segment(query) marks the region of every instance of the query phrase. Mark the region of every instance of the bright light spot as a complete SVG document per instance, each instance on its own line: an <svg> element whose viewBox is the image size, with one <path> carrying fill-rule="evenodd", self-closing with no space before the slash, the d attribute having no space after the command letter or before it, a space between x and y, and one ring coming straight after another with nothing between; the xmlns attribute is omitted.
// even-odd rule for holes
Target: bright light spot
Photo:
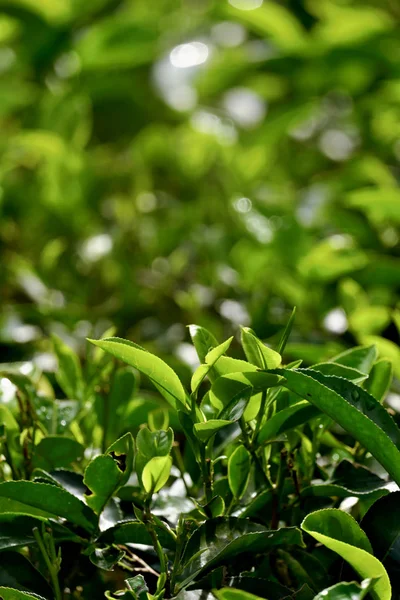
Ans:
<svg viewBox="0 0 400 600"><path fill-rule="evenodd" d="M397 232L396 228L392 227L387 227L381 234L381 238L384 244L388 247L394 247L398 245L399 241L400 241L398 232Z"/></svg>
<svg viewBox="0 0 400 600"><path fill-rule="evenodd" d="M249 315L243 305L236 301L227 299L221 303L219 311L222 316L233 323L237 325L248 325L250 321Z"/></svg>
<svg viewBox="0 0 400 600"><path fill-rule="evenodd" d="M234 208L237 212L242 213L246 213L250 212L252 207L252 203L250 199L245 197L241 197L234 201Z"/></svg>
<svg viewBox="0 0 400 600"><path fill-rule="evenodd" d="M34 356L33 361L35 365L40 371L47 372L53 372L57 370L58 363L56 358L53 354L49 353L41 353Z"/></svg>
<svg viewBox="0 0 400 600"><path fill-rule="evenodd" d="M70 77L74 75L80 71L81 67L81 62L79 56L75 51L73 51L66 53L62 54L56 61L54 65L55 72L61 79L65 79Z"/></svg>
<svg viewBox="0 0 400 600"><path fill-rule="evenodd" d="M228 265L220 265L218 268L218 279L226 285L233 286L238 283L238 273Z"/></svg>
<svg viewBox="0 0 400 600"><path fill-rule="evenodd" d="M237 46L241 44L245 41L246 37L246 31L244 27L237 23L232 22L228 21L223 22L219 23L212 27L212 36L215 42L224 47L233 47Z"/></svg>
<svg viewBox="0 0 400 600"><path fill-rule="evenodd" d="M256 212L252 212L246 216L246 224L247 228L254 236L260 243L266 244L272 241L274 233L268 218Z"/></svg>
<svg viewBox="0 0 400 600"><path fill-rule="evenodd" d="M12 66L15 61L16 57L16 54L13 49L7 47L5 48L0 49L0 73L2 73L6 71Z"/></svg>
<svg viewBox="0 0 400 600"><path fill-rule="evenodd" d="M321 136L319 144L321 151L330 159L338 162L347 160L351 155L355 148L355 141L346 133L340 130L327 130Z"/></svg>
<svg viewBox="0 0 400 600"><path fill-rule="evenodd" d="M213 135L215 135L222 144L231 144L235 142L237 137L236 129L234 127L232 123L225 123L216 115L207 111L199 110L194 113L191 118L191 124L193 128L202 133Z"/></svg>
<svg viewBox="0 0 400 600"><path fill-rule="evenodd" d="M26 343L32 341L36 339L40 336L40 329L35 326L26 324L22 324L17 326L13 328L11 334L14 341L18 343Z"/></svg>
<svg viewBox="0 0 400 600"><path fill-rule="evenodd" d="M165 100L169 106L175 110L180 112L184 112L188 111L192 109L196 106L197 100L197 94L196 90L188 85L184 84L180 84L175 87L166 88L164 91Z"/></svg>
<svg viewBox="0 0 400 600"><path fill-rule="evenodd" d="M232 6L241 10L252 10L258 8L263 5L263 0L229 0L229 2Z"/></svg>
<svg viewBox="0 0 400 600"><path fill-rule="evenodd" d="M341 503L339 507L339 509L345 512L350 512L352 508L356 505L358 501L358 497L349 497L344 499Z"/></svg>
<svg viewBox="0 0 400 600"><path fill-rule="evenodd" d="M205 62L209 55L209 49L205 43L195 41L193 42L187 43L176 46L170 53L170 61L173 66L179 68L187 68L199 65Z"/></svg>
<svg viewBox="0 0 400 600"><path fill-rule="evenodd" d="M394 410L395 412L400 413L400 394L393 393L389 393L386 398L385 400L385 404Z"/></svg>
<svg viewBox="0 0 400 600"><path fill-rule="evenodd" d="M2 403L9 403L14 397L17 390L16 386L8 379L6 378L1 378L0 381L0 395Z"/></svg>
<svg viewBox="0 0 400 600"><path fill-rule="evenodd" d="M327 313L323 321L323 325L326 330L333 333L338 334L343 334L348 328L348 323L346 315L342 308L336 308Z"/></svg>
<svg viewBox="0 0 400 600"><path fill-rule="evenodd" d="M106 234L98 234L100 235L93 236L85 241L82 247L81 254L84 259L89 262L94 262L100 259L109 253L112 249L113 243L110 235Z"/></svg>
<svg viewBox="0 0 400 600"><path fill-rule="evenodd" d="M143 192L138 195L136 199L136 203L138 210L144 213L148 213L154 211L157 205L157 200L156 196L152 193L148 192Z"/></svg>
<svg viewBox="0 0 400 600"><path fill-rule="evenodd" d="M343 234L336 234L329 237L328 240L331 247L337 250L342 249L351 248L353 245L353 241L351 237L351 236Z"/></svg>
<svg viewBox="0 0 400 600"><path fill-rule="evenodd" d="M235 121L244 128L253 128L262 121L266 113L266 104L258 94L246 88L233 88L225 94L223 103L225 108L232 118Z"/></svg>
<svg viewBox="0 0 400 600"><path fill-rule="evenodd" d="M199 361L197 353L195 349L191 344L187 343L182 343L178 345L176 350L176 354L180 360L186 364L194 370L199 365Z"/></svg>

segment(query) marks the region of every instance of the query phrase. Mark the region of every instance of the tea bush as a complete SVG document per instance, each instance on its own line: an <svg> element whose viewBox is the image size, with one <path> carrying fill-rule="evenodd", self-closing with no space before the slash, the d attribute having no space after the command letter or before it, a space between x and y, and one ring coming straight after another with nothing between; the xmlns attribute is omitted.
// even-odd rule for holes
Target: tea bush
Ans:
<svg viewBox="0 0 400 600"><path fill-rule="evenodd" d="M392 364L378 356L375 346L358 346L306 368L298 361L287 364L284 353L294 318L294 312L275 350L265 344L247 326L241 329L242 358L229 357L233 337L220 344L207 329L193 324L189 329L200 363L186 386L166 362L134 343L114 336L90 341L83 366L74 351L57 337L52 340L59 367L54 374L41 372L31 363L2 364L1 442L0 525L0 595L4 600L90 598L211 600L302 599L364 599L387 600L398 597L398 540L399 534L400 432L397 413L383 404L392 383Z"/></svg>

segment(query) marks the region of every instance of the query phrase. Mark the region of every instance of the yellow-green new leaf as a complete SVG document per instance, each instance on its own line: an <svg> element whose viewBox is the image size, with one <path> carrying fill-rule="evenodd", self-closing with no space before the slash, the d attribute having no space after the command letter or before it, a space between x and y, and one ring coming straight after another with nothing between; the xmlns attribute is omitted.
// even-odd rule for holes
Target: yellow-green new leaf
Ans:
<svg viewBox="0 0 400 600"><path fill-rule="evenodd" d="M372 555L372 548L366 535L354 519L349 514L337 509L323 509L310 514L305 518L301 526L303 530L307 532L319 542L338 554L351 565L356 572L364 579L371 578L379 578L370 593L374 600L391 600L391 587L388 575L382 563Z"/></svg>
<svg viewBox="0 0 400 600"><path fill-rule="evenodd" d="M187 402L186 393L177 375L164 361L130 341L115 337L98 340L89 340L90 342L119 359L134 367L147 376L170 404L176 409L177 404L185 406Z"/></svg>
<svg viewBox="0 0 400 600"><path fill-rule="evenodd" d="M282 361L281 355L261 342L248 327L242 327L241 337L242 345L248 361L261 369L273 369L279 367Z"/></svg>
<svg viewBox="0 0 400 600"><path fill-rule="evenodd" d="M196 370L193 375L191 381L191 389L194 394L197 391L201 383L206 376L213 367L220 357L226 353L233 339L233 336L215 348L208 352L205 358L205 364L201 364Z"/></svg>
<svg viewBox="0 0 400 600"><path fill-rule="evenodd" d="M147 493L155 493L163 487L168 480L172 464L172 458L169 456L159 456L151 459L145 466L143 470L142 477L143 487Z"/></svg>

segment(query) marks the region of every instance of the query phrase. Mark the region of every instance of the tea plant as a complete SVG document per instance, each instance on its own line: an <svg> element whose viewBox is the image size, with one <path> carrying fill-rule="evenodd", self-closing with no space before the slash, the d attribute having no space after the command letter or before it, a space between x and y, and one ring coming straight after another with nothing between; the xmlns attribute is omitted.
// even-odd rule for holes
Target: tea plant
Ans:
<svg viewBox="0 0 400 600"><path fill-rule="evenodd" d="M358 599L391 600L398 592L400 518L398 512L400 473L400 431L395 420L382 403L392 381L392 365L379 357L374 346L359 346L305 369L299 361L285 365L285 348L293 319L289 321L276 351L264 344L249 327L241 330L242 359L228 356L233 337L220 344L207 329L192 324L189 331L200 362L186 390L177 374L166 363L133 342L109 336L91 342L85 365L59 338L53 338L58 367L54 378L19 364L1 365L3 397L0 406L1 439L0 528L0 596L3 600L116 598L201 600Z"/></svg>

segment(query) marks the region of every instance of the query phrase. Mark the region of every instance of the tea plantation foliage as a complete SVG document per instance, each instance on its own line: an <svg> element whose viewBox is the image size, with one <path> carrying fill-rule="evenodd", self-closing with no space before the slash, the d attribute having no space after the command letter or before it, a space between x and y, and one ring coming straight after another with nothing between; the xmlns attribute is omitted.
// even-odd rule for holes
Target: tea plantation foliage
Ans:
<svg viewBox="0 0 400 600"><path fill-rule="evenodd" d="M400 243L400 8L396 0L92 0L0 0L0 539L0 599L5 600L169 599L188 600L386 600L400 598L400 414Z"/></svg>

